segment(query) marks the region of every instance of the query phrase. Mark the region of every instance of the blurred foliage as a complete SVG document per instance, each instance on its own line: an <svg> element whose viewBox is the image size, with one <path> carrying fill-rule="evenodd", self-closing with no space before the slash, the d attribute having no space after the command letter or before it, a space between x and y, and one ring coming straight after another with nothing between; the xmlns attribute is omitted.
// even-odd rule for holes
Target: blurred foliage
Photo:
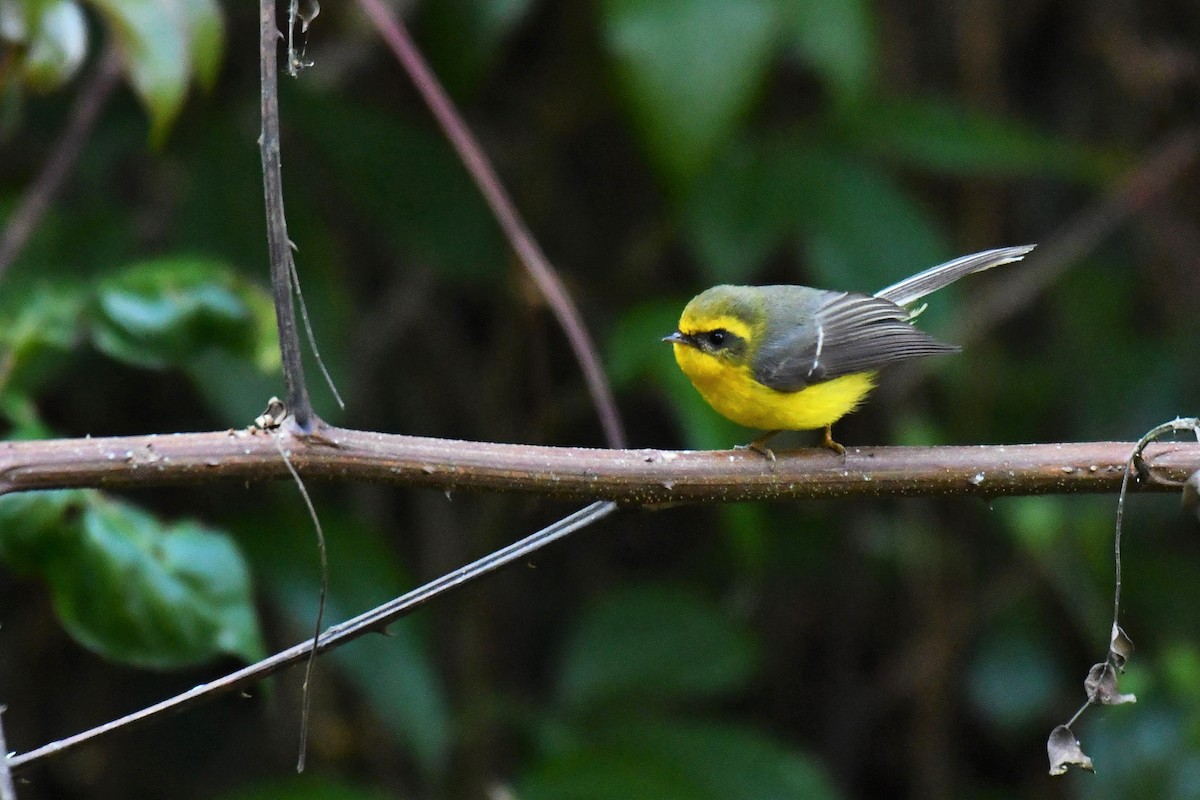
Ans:
<svg viewBox="0 0 1200 800"><path fill-rule="evenodd" d="M55 609L67 630L83 645L106 657L148 668L169 669L207 660L225 652L253 660L265 656L251 600L249 572L231 539L191 521L164 526L146 512L90 491L65 490L0 497L0 557L19 570L41 574L51 591Z"/></svg>
<svg viewBox="0 0 1200 800"><path fill-rule="evenodd" d="M1081 253L1066 274L957 357L929 362L917 391L888 376L866 408L838 426L846 444L1131 440L1159 421L1196 411L1197 177L1194 162L1132 212L1093 214L1165 139L1192 125L1200 80L1200 10L1177 0L1118 7L1098 2L995 4L843 0L607 0L591 4L493 0L424 0L404 7L415 36L463 110L597 336L635 446L723 448L752 438L703 404L660 343L689 296L715 282L794 282L871 291L956 254L1005 244L1063 241ZM1139 647L1122 684L1140 703L1090 714L1076 730L1099 773L1048 779L1044 737L1081 703L1083 677L1107 646L1113 497L731 505L629 513L318 663L308 776L292 779L300 677L294 670L253 700L221 702L31 771L20 797L476 797L555 798L1200 796L1200 634L1195 525L1170 498L1134 498L1127 517L1124 622ZM88 74L113 50L129 87L112 98L28 246L0 279L0 418L9 439L244 427L280 389L269 298L258 156L257 7L214 0L0 0L0 219L6 220L45 163ZM599 445L602 440L569 350L451 150L354 4L326 5L305 39L314 67L281 88L285 187L291 235L322 352L350 405L341 415L313 384L323 415L343 425L457 438ZM318 555L294 486L51 493L0 499L0 694L9 748L24 750L144 706L312 634ZM348 485L312 485L330 545L329 621L345 619L542 525L566 509L548 502ZM981 287L1038 267L1034 259L938 293L920 323L937 334L968 317ZM1089 213L1103 241L1072 239ZM813 443L794 434L780 448Z"/></svg>
<svg viewBox="0 0 1200 800"><path fill-rule="evenodd" d="M152 122L151 139L159 143L180 112L192 77L205 89L212 89L219 72L224 46L223 17L217 0L89 0L90 5L103 19L109 44L115 49L127 79L140 98ZM4 63L0 68L0 93L11 103L26 89L43 92L61 88L77 74L86 59L91 38L82 3L71 0L3 0L0 4L0 41L5 47Z"/></svg>

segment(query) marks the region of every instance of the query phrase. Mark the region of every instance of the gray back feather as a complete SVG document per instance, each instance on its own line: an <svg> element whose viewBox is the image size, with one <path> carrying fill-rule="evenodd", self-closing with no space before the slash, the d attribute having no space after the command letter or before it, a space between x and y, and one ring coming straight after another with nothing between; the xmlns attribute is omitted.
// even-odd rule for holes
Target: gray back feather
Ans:
<svg viewBox="0 0 1200 800"><path fill-rule="evenodd" d="M957 347L940 342L910 324L908 311L887 300L863 294L807 289L804 304L782 302L768 316L770 327L751 363L757 381L780 391L794 392L811 385L856 372L873 371L895 362L916 357L958 351Z"/></svg>

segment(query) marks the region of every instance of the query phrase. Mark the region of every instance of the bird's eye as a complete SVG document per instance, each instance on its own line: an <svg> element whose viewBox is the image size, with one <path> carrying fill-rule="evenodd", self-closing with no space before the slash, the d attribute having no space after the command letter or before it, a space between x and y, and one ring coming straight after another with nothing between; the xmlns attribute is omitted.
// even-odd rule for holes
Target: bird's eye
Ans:
<svg viewBox="0 0 1200 800"><path fill-rule="evenodd" d="M705 333L704 338L707 344L713 348L718 349L724 346L728 338L728 332L722 329L717 329Z"/></svg>

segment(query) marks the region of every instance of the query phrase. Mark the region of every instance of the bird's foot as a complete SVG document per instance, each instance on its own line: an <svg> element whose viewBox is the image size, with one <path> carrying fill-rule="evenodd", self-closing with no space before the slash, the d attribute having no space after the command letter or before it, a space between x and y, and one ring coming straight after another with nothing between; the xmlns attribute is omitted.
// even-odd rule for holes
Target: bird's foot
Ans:
<svg viewBox="0 0 1200 800"><path fill-rule="evenodd" d="M775 454L766 444L769 440L781 431L775 430L766 433L760 436L748 444L734 446L738 450L751 450L768 459L773 463L777 461Z"/></svg>
<svg viewBox="0 0 1200 800"><path fill-rule="evenodd" d="M845 447L832 438L832 434L831 425L825 425L824 438L822 444L825 448L832 450L840 455L844 457L846 453Z"/></svg>

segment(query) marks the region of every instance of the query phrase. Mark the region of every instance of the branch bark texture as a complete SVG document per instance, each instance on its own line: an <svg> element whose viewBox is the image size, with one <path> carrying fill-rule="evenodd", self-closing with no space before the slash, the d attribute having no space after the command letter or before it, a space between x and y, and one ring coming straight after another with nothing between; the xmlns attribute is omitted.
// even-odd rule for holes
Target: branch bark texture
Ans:
<svg viewBox="0 0 1200 800"><path fill-rule="evenodd" d="M287 391L287 405L299 429L305 432L309 430L315 416L304 376L293 298L292 250L284 213L279 123L277 46L280 37L276 19L276 5L274 0L260 0L260 67L262 128L259 140L261 155L271 278L282 364Z"/></svg>
<svg viewBox="0 0 1200 800"><path fill-rule="evenodd" d="M451 490L522 492L576 499L606 499L637 507L669 503L870 496L993 496L1116 491L1134 443L1114 442L969 446L850 448L844 458L818 447L778 453L774 463L751 451L606 450L457 441L324 427L313 437L250 430L146 436L0 442L0 494L22 490L79 487L135 487L215 481L251 481L286 478L289 474L271 437L277 435L299 473L307 478L368 481ZM1175 489L1200 466L1200 442L1151 445L1144 454L1152 475L1142 488Z"/></svg>

